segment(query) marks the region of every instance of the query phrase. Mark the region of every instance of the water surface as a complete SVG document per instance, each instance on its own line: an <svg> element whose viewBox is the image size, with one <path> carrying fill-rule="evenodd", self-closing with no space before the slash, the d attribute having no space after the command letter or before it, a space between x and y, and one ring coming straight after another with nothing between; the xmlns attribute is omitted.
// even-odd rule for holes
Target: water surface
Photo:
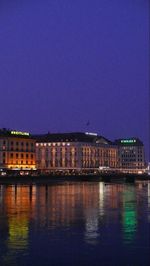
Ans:
<svg viewBox="0 0 150 266"><path fill-rule="evenodd" d="M100 182L66 182L61 184L43 185L0 185L0 266L22 266L24 265L33 266L74 265L72 266L83 265L92 266L96 265L141 266L150 266L150 181L139 181L132 184L115 184Z"/></svg>

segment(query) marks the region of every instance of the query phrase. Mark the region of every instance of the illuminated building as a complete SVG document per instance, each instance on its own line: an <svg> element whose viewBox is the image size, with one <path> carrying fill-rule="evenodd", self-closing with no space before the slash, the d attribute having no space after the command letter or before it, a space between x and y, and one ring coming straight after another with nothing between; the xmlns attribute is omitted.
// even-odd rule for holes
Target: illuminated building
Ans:
<svg viewBox="0 0 150 266"><path fill-rule="evenodd" d="M115 141L115 143L118 147L118 166L121 172L128 173L137 173L142 174L145 170L145 163L144 146L142 142L137 138L131 138L129 139L119 139Z"/></svg>
<svg viewBox="0 0 150 266"><path fill-rule="evenodd" d="M79 132L71 133L62 133L35 135L31 136L28 132L24 132L12 130L0 129L0 173L11 171L19 171L21 172L38 169L42 173L79 173L96 173L109 172L134 173L141 174L145 172L146 166L145 164L144 147L143 143L137 138L125 139L119 139L113 142L95 133L86 132L84 133Z"/></svg>
<svg viewBox="0 0 150 266"><path fill-rule="evenodd" d="M73 133L53 134L37 135L33 137L36 139L36 159L37 169L41 170L41 172L49 172L57 170L60 171L85 171L94 170L102 168L108 168L115 169L117 165L117 148L112 142L101 136L99 136L95 133L91 133L85 132L87 133Z"/></svg>
<svg viewBox="0 0 150 266"><path fill-rule="evenodd" d="M4 129L0 129L0 167L1 171L4 170L23 170L21 171L30 170L34 170L35 168L35 141L30 135L28 132L14 131Z"/></svg>

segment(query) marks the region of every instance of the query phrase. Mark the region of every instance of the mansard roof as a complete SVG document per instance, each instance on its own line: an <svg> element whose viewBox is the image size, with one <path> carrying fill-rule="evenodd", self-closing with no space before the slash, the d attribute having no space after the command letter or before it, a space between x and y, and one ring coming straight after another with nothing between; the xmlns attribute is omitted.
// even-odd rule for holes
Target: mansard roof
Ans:
<svg viewBox="0 0 150 266"><path fill-rule="evenodd" d="M51 133L35 135L33 136L36 140L38 142L79 142L94 143L98 143L107 145L111 145L112 143L112 142L104 137L99 135L95 133L91 133L85 132L87 133L79 132L73 132L69 133Z"/></svg>

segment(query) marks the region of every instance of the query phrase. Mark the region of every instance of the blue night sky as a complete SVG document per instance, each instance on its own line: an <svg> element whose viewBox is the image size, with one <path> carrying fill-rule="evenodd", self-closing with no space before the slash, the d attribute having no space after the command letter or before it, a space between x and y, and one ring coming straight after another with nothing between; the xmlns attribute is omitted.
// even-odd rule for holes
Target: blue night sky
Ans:
<svg viewBox="0 0 150 266"><path fill-rule="evenodd" d="M1 0L0 5L0 76L1 98L0 110L1 114L0 127L30 131L34 133L76 131L85 131L96 132L111 139L122 137L139 136L147 145L148 141L148 57L149 53L148 34L149 27L148 16L148 0L50 0L17 0ZM87 121L91 122L87 128Z"/></svg>

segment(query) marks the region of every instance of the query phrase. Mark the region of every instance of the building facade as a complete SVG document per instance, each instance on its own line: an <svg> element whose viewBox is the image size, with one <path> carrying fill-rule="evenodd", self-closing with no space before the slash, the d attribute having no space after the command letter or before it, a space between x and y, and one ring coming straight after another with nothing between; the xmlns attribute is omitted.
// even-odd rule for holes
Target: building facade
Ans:
<svg viewBox="0 0 150 266"><path fill-rule="evenodd" d="M35 141L31 136L29 133L25 132L8 130L4 129L1 129L0 132L0 171L7 170L36 170L35 153Z"/></svg>
<svg viewBox="0 0 150 266"><path fill-rule="evenodd" d="M76 172L94 170L105 168L110 168L115 169L117 166L117 147L110 141L105 138L94 133L65 133L63 134L52 134L38 135L34 136L36 140L36 163L37 167L41 172L64 171L78 171Z"/></svg>
<svg viewBox="0 0 150 266"><path fill-rule="evenodd" d="M95 133L84 133L78 132L72 133L50 134L36 135L32 136L28 133L24 132L1 129L0 132L0 173L10 171L28 171L37 170L41 173L73 173L77 174L82 173L96 173L107 172L134 173L141 174L145 172L146 167L144 149L143 143L138 138L124 139L118 139L114 142L111 141L102 136L100 136Z"/></svg>
<svg viewBox="0 0 150 266"><path fill-rule="evenodd" d="M128 139L117 139L115 142L115 144L118 148L118 167L121 172L126 173L141 173L145 172L146 163L145 162L144 146L142 141L141 141L137 138L132 138Z"/></svg>

